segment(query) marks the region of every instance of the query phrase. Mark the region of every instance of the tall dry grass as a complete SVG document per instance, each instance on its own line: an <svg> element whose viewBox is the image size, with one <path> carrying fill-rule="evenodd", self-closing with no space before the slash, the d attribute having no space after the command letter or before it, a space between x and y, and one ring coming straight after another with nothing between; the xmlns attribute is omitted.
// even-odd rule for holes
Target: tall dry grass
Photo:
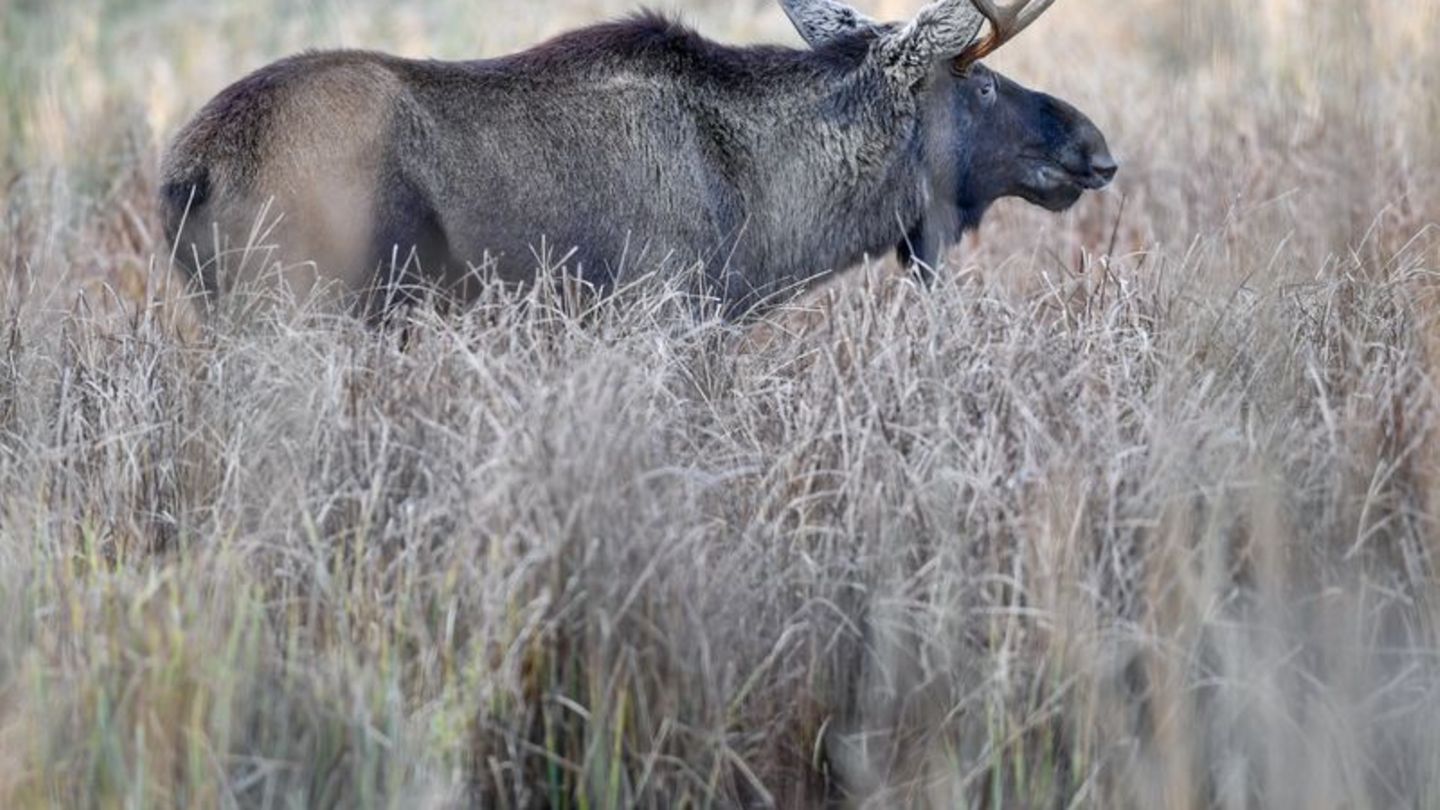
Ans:
<svg viewBox="0 0 1440 810"><path fill-rule="evenodd" d="M500 52L629 4L547 2L526 11L453 0L183 4L169 0L9 4L0 18L0 262L0 807L1432 807L1440 804L1440 652L1436 636L1436 272L1440 267L1440 53L1436 4L1281 0L1192 4L1067 0L997 64L1078 104L1102 124L1125 164L1117 188L1060 218L1006 203L932 293L879 266L861 270L754 330L699 320L662 284L587 303L544 287L517 301L497 292L462 316L416 313L407 340L308 312L256 324L234 308L198 329L174 293L152 203L156 153L166 133L229 78L297 47L340 43L455 56ZM687 16L719 38L793 40L776 9L759 2L696 4ZM899 16L914 4L875 2L868 9Z"/></svg>

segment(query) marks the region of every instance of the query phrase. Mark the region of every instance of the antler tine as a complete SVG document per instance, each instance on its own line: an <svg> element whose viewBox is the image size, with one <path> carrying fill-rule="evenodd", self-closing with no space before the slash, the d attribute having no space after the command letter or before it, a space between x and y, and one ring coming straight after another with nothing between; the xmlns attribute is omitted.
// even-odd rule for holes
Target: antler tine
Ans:
<svg viewBox="0 0 1440 810"><path fill-rule="evenodd" d="M957 61L964 65L972 64L995 51L1030 25L1052 5L1056 0L1021 0L1001 7L991 0L970 0L974 7L991 24L989 34L962 54Z"/></svg>

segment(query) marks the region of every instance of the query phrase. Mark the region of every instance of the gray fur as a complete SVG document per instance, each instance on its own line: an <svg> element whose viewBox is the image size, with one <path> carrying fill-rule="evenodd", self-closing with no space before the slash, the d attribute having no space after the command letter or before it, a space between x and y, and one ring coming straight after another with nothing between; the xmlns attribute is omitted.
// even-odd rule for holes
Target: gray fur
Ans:
<svg viewBox="0 0 1440 810"><path fill-rule="evenodd" d="M882 37L877 48L879 61L889 75L903 87L910 87L924 80L932 71L936 62L957 58L975 40L985 20L968 0L941 0L923 8L912 21L899 30L890 32Z"/></svg>
<svg viewBox="0 0 1440 810"><path fill-rule="evenodd" d="M242 242L267 203L285 215L274 237L282 244L263 259L309 279L298 285L338 280L353 293L391 292L401 280L438 282L463 298L473 293L474 267L514 283L532 279L538 265L560 263L603 288L636 270L699 268L703 289L734 316L907 242L915 235L975 225L991 199L965 201L975 121L958 121L969 86L935 61L965 46L974 28L952 3L935 3L907 27L872 26L837 35L812 51L721 46L653 14L584 29L514 56L471 62L418 61L365 52L309 53L268 66L224 91L178 136L164 167L165 208L179 257L213 292L227 290L247 274L224 270L213 236L232 246ZM939 249L928 236L915 260L932 264ZM370 244L357 246L351 219L362 219ZM957 220L954 228L925 225L939 211ZM997 185L994 197L1024 193ZM920 79L917 60L931 60Z"/></svg>
<svg viewBox="0 0 1440 810"><path fill-rule="evenodd" d="M876 22L847 5L836 0L780 0L783 9L804 40L813 47L822 47L843 36L876 27Z"/></svg>

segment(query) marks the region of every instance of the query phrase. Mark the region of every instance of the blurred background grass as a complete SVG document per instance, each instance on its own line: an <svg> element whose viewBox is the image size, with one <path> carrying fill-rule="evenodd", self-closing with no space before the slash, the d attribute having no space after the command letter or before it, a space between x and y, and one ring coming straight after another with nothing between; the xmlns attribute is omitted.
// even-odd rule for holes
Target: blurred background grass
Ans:
<svg viewBox="0 0 1440 810"><path fill-rule="evenodd" d="M633 7L627 0L597 2L8 0L0 17L0 494L0 807L527 807L1435 807L1440 800L1440 662L1436 650L1436 272L1440 265L1440 2L1065 0L994 62L1013 77L1071 100L1102 125L1124 166L1116 187L1059 217L1007 202L957 254L953 282L926 296L879 270L864 270L750 334L667 316L673 296L620 297L580 316L496 298L451 321L421 314L405 350L348 322L178 332L152 300L168 274L152 198L164 139L212 94L247 71L300 48L346 46L456 59L498 54ZM696 2L675 9L711 37L798 43L773 2ZM908 17L918 2L857 2L877 17Z"/></svg>
<svg viewBox="0 0 1440 810"><path fill-rule="evenodd" d="M1136 197L1126 227L1126 246L1178 245L1238 213L1276 216L1275 228L1299 228L1293 243L1320 251L1300 258L1305 265L1350 247L1380 213L1406 218L1402 233L1434 219L1440 146L1433 134L1440 125L1440 60L1431 35L1440 25L1440 4L1279 0L1218 0L1199 5L1137 0L1119 12L1101 0L1066 0L996 62L1019 79L1072 100L1103 125L1128 163L1120 191ZM143 221L159 152L169 134L219 88L269 61L304 48L363 47L445 59L502 54L573 26L633 11L635 5L621 0L528 3L522 11L494 4L440 0L402 4L354 0L266 0L196 4L163 0L68 0L60 3L8 0L0 30L0 172L9 209L45 210L48 229L90 226L78 220L97 199L106 212L122 197ZM667 6L707 33L726 41L797 41L775 3L759 0L730 3L697 1ZM38 263L105 279L117 270L71 254ZM901 18L914 12L913 3L873 1L859 4L878 17ZM1079 232L1098 235L1112 209L1090 207L1095 223ZM1021 232L1047 227L1050 219L1021 215ZM59 242L96 244L88 233L84 238L43 240L53 251Z"/></svg>

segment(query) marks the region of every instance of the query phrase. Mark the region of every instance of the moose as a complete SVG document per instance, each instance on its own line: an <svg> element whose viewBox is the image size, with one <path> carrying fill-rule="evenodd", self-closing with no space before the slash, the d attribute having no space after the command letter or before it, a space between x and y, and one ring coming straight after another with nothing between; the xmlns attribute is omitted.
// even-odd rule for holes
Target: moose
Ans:
<svg viewBox="0 0 1440 810"><path fill-rule="evenodd" d="M266 275L372 316L388 311L403 290L422 284L463 300L493 281L527 284L544 267L561 267L601 289L613 288L637 267L690 269L703 294L734 319L758 311L866 258L894 250L927 281L946 250L1000 198L1016 197L1058 212L1111 181L1118 168L1098 127L1072 106L987 69L979 62L1028 26L1055 1L938 0L905 23L879 23L837 0L780 0L808 48L721 45L652 12L577 30L515 55L464 62L423 61L359 51L305 53L265 66L219 93L179 133L163 162L161 199L167 233L180 266L213 297Z"/></svg>

